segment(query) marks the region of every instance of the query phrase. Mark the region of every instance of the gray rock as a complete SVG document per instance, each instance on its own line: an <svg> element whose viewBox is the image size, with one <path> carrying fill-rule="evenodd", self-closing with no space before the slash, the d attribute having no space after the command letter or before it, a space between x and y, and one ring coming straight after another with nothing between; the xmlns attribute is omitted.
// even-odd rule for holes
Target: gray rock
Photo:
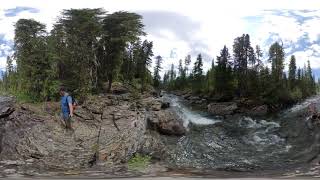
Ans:
<svg viewBox="0 0 320 180"><path fill-rule="evenodd" d="M2 171L6 174L12 174L16 172L16 170L14 169L6 169Z"/></svg>
<svg viewBox="0 0 320 180"><path fill-rule="evenodd" d="M122 83L116 82L112 84L112 88L111 90L113 94L122 95L120 94L125 94L129 92L128 88L123 85Z"/></svg>
<svg viewBox="0 0 320 180"><path fill-rule="evenodd" d="M161 107L161 109L166 109L170 107L170 103L168 102L162 102Z"/></svg>
<svg viewBox="0 0 320 180"><path fill-rule="evenodd" d="M0 138L1 146L0 159L3 164L9 164L23 166L27 166L35 171L44 170L61 169L65 171L87 168L96 163L110 164L117 165L128 161L132 155L146 148L149 148L145 151L157 157L164 153L155 149L160 148L160 143L159 136L149 137L153 134L148 134L145 108L148 107L155 112L162 112L161 108L162 102L157 99L149 97L141 100L140 104L130 99L128 102L128 96L124 98L120 95L102 95L89 97L82 105L77 107L72 122L73 131L66 131L58 115L54 116L45 113L39 114L32 112L27 108L14 110L12 117L6 121L1 121L0 128ZM174 127L178 125L170 121L170 127L158 124L164 130L175 130L181 133L181 129ZM170 116L166 114L158 117ZM148 145L143 144L148 143Z"/></svg>
<svg viewBox="0 0 320 180"><path fill-rule="evenodd" d="M12 114L14 111L13 103L14 103L13 99L8 97L0 97L0 118L5 118Z"/></svg>
<svg viewBox="0 0 320 180"><path fill-rule="evenodd" d="M184 95L183 96L184 99L188 99L192 96L190 95L192 94L188 93Z"/></svg>
<svg viewBox="0 0 320 180"><path fill-rule="evenodd" d="M5 161L0 161L0 164L9 165L21 165L25 164L23 161L19 160L3 160Z"/></svg>
<svg viewBox="0 0 320 180"><path fill-rule="evenodd" d="M214 115L229 115L234 113L238 108L237 104L233 102L225 102L221 103L210 103L207 107L208 112Z"/></svg>
<svg viewBox="0 0 320 180"><path fill-rule="evenodd" d="M151 97L144 99L141 101L141 104L147 108L148 109L154 111L160 111L162 106L162 101L158 99Z"/></svg>
<svg viewBox="0 0 320 180"><path fill-rule="evenodd" d="M266 105L260 105L262 106L257 106L253 108L251 110L250 109L248 113L249 115L258 116L263 116L267 114L268 112L268 106Z"/></svg>
<svg viewBox="0 0 320 180"><path fill-rule="evenodd" d="M185 134L186 133L186 129L183 125L183 121L173 112L168 109L169 110L156 111L152 112L152 116L147 119L148 121L148 126L150 129L158 131L161 134L168 135L181 136Z"/></svg>

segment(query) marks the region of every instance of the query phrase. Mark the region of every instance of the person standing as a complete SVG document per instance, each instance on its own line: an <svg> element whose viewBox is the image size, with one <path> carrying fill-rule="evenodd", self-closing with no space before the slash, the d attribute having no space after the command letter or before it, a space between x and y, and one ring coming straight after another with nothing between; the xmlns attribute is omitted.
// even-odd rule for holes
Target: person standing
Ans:
<svg viewBox="0 0 320 180"><path fill-rule="evenodd" d="M65 124L67 130L72 130L71 123L71 118L73 117L73 113L74 111L72 98L67 92L65 88L66 87L61 87L59 92L61 97L61 102L62 119L64 120Z"/></svg>

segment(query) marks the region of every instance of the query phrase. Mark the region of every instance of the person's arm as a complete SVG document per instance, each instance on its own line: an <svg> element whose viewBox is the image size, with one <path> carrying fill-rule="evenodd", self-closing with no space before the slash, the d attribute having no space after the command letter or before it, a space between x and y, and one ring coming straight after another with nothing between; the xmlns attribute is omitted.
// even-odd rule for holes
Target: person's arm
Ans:
<svg viewBox="0 0 320 180"><path fill-rule="evenodd" d="M74 111L71 97L69 95L68 100L68 104L70 112L70 116L73 117L73 113Z"/></svg>

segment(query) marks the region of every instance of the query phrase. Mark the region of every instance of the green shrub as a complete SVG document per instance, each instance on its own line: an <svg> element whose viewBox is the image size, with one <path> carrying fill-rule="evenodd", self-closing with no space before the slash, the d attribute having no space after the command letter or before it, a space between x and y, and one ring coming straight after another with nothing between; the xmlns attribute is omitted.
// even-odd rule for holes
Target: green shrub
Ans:
<svg viewBox="0 0 320 180"><path fill-rule="evenodd" d="M131 158L128 162L128 168L131 170L142 170L146 168L150 164L151 158L150 156L137 154Z"/></svg>
<svg viewBox="0 0 320 180"><path fill-rule="evenodd" d="M293 89L290 93L291 100L292 99L296 101L300 101L302 98L302 90L301 92L300 88L297 88Z"/></svg>

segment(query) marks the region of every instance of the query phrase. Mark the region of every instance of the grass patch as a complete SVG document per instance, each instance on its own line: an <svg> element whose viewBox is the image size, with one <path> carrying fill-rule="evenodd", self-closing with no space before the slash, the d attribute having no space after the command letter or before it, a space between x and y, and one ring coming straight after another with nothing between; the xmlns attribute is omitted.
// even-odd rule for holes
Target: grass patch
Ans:
<svg viewBox="0 0 320 180"><path fill-rule="evenodd" d="M137 154L133 156L128 162L128 168L131 170L142 170L146 169L151 162L151 157L146 155L143 155Z"/></svg>

